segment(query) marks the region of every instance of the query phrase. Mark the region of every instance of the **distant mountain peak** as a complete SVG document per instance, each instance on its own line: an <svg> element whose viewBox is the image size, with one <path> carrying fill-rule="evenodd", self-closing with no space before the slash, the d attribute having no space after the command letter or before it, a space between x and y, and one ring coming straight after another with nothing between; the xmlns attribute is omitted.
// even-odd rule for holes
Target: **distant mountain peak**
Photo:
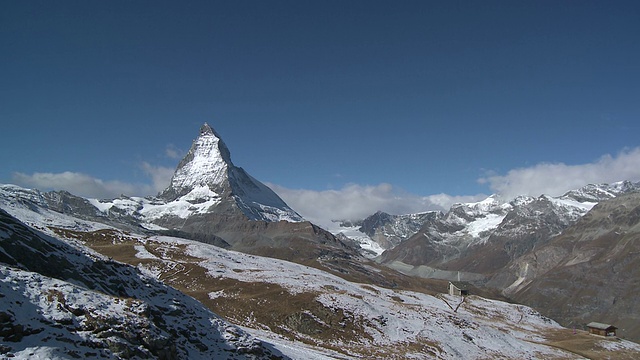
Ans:
<svg viewBox="0 0 640 360"><path fill-rule="evenodd" d="M287 206L281 198L266 186L246 173L243 169L234 165L231 160L230 151L220 136L206 121L200 128L198 137L194 140L188 153L179 163L168 187L158 196L166 201L185 200L192 204L210 202L217 204L231 203L238 208L251 220L279 221L277 220L302 221L302 217Z"/></svg>
<svg viewBox="0 0 640 360"><path fill-rule="evenodd" d="M180 161L172 178L170 186L161 193L160 196L169 200L173 200L177 198L185 195L197 188L208 188L216 194L221 195L225 192L224 183L228 178L227 174L229 167L233 166L228 148L214 129L205 122L200 129L199 136L194 140L190 149L186 156Z"/></svg>

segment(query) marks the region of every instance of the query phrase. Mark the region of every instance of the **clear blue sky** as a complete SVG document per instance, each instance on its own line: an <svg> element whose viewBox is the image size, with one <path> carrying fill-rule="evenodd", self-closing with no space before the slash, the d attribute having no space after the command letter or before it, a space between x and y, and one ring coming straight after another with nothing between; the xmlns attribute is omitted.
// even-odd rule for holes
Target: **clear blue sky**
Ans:
<svg viewBox="0 0 640 360"><path fill-rule="evenodd" d="M396 189L423 196L434 194L467 195L490 193L499 187L490 181L477 182L491 174L506 182L509 170L534 168L544 163L587 166L610 154L614 161L640 147L640 1L201 1L4 1L0 3L0 182L9 183L36 173L60 174L67 171L108 182L143 184L152 182L140 164L173 169L178 163L166 150L185 153L205 120L219 132L231 150L233 161L258 179L287 189L338 190L349 184L368 185L390 184Z"/></svg>

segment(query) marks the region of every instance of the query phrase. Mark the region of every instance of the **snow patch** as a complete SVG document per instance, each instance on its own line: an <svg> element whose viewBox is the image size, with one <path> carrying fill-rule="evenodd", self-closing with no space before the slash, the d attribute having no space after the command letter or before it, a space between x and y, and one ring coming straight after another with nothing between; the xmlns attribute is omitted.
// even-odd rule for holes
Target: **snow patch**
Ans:
<svg viewBox="0 0 640 360"><path fill-rule="evenodd" d="M133 247L136 251L135 257L141 259L158 259L158 257L152 254L146 249L144 245L137 245Z"/></svg>
<svg viewBox="0 0 640 360"><path fill-rule="evenodd" d="M484 232L497 228L507 215L505 214L496 214L490 213L485 216L477 218L473 221L468 224L466 230L470 235L474 237L478 237Z"/></svg>

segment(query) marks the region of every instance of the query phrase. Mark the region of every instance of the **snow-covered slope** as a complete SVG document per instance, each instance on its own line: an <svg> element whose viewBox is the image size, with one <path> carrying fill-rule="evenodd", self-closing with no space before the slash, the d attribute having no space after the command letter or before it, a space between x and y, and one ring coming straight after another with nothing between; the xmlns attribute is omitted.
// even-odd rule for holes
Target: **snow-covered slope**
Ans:
<svg viewBox="0 0 640 360"><path fill-rule="evenodd" d="M463 239L469 245L486 241L487 235L499 225L505 217L509 210L513 208L512 204L503 202L498 196L493 195L482 201L473 203L461 203L453 205L449 211L445 213L435 211L411 214L394 215L379 211L361 221L353 222L341 222L342 226L330 230L334 233L342 233L360 243L366 253L370 253L372 248L380 256L385 250L392 249L420 231L422 227L432 224L439 224L434 233L447 232L451 233L447 238L453 241Z"/></svg>
<svg viewBox="0 0 640 360"><path fill-rule="evenodd" d="M206 209L206 202L192 204L183 198L171 202L155 199L122 197L107 201L80 198L64 192L42 192L10 185L0 185L0 202L7 211L17 217L28 219L30 224L41 227L45 225L56 226L53 221L59 221L63 227L78 230L90 230L89 226L110 227L133 232L148 234L160 233L183 237L259 255L275 257L300 262L316 261L336 271L342 271L340 267L347 267L366 276L375 277L380 282L386 282L383 276L371 273L362 267L361 258L357 252L356 247L349 239L340 240L328 232L308 222L296 222L282 221L274 222L250 220L238 210L232 213L217 213Z"/></svg>
<svg viewBox="0 0 640 360"><path fill-rule="evenodd" d="M269 359L282 354L223 320L192 298L127 265L118 263L99 255L76 242L66 242L39 232L25 225L4 211L0 210L0 316L0 358L34 359L109 358L192 359ZM51 221L56 225L71 225L62 217ZM101 229L102 234L108 234L109 230Z"/></svg>
<svg viewBox="0 0 640 360"><path fill-rule="evenodd" d="M361 231L361 226L341 221L334 221L333 226L328 229L330 232L338 237L344 237L351 240L351 241L359 246L361 254L368 258L375 258L381 254L386 250L381 245L366 234Z"/></svg>
<svg viewBox="0 0 640 360"><path fill-rule="evenodd" d="M226 190L225 183L228 179L228 173L229 169L232 165L229 150L220 137L206 122L201 128L199 136L195 139L190 150L178 165L176 170L171 180L170 186L162 192L160 196L172 201L176 198L181 197L196 189L205 187L210 189L213 193L222 195Z"/></svg>
<svg viewBox="0 0 640 360"><path fill-rule="evenodd" d="M202 259L201 265L213 276L223 278L232 278L245 282L261 282L279 285L291 294L310 293L317 294L315 298L325 309L344 314L343 326L356 326L361 333L355 341L358 345L346 341L346 336L327 340L325 345L342 349L349 355L356 356L355 347L368 347L372 358L423 358L429 356L445 358L500 357L535 356L542 357L558 354L553 349L533 345L528 342L534 340L542 341L542 337L534 333L543 329L560 329L556 323L540 316L530 309L475 297L466 298L467 302L455 313L448 305L456 306L460 302L460 298L444 295L437 297L409 291L397 291L374 286L349 283L340 278L315 269L282 261L273 261L226 251L218 248L189 243L186 250L189 255ZM520 326L513 326L513 333L506 333L496 327L495 319L500 317L514 323L521 318ZM313 312L309 311L307 321L315 323L319 327L331 326ZM217 291L208 295L213 298L235 295ZM416 349L396 348L400 343L414 345ZM244 326L261 326L249 319ZM491 314L479 314L489 310ZM284 278L281 274L291 274ZM171 241L165 238L158 241Z"/></svg>

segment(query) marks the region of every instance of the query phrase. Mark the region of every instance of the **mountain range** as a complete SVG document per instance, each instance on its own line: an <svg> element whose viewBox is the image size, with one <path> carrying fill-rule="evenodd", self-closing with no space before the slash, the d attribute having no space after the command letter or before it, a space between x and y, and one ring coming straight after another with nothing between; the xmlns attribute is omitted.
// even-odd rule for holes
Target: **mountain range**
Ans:
<svg viewBox="0 0 640 360"><path fill-rule="evenodd" d="M636 228L640 225L635 213L639 205L640 183L624 181L612 184L591 184L556 197L547 196L533 197L521 196L506 202L494 195L476 203L456 204L448 211L409 215L391 215L378 212L361 222L360 231L381 244L397 244L387 248L376 260L403 273L430 278L468 281L479 287L498 290L507 298L532 306L567 326L580 326L593 320L618 323L628 338L640 341L640 333L636 324L640 314L632 305L634 300L630 293L640 279L633 275L640 261L635 245ZM601 265L600 257L605 257L609 267ZM611 272L621 266L628 272ZM574 239L568 251L567 237ZM576 276L577 270L590 276ZM420 228L412 234L407 228ZM583 304L575 307L574 302ZM417 225L415 219L422 219Z"/></svg>
<svg viewBox="0 0 640 360"><path fill-rule="evenodd" d="M494 195L481 202L455 205L447 212L395 215L379 212L351 227L351 233L335 235L303 219L269 188L232 163L230 152L215 129L204 123L186 156L178 165L168 187L156 196L90 200L62 191L42 191L0 184L0 264L2 271L0 321L0 358L213 358L229 359L428 358L636 358L640 355L640 345L617 338L595 338L582 329L590 321L615 321L624 337L638 341L638 311L633 304L633 290L638 281L636 241L640 218L640 184L625 182L608 185L590 185L557 197L520 197L508 201ZM464 297L445 294L449 280L467 280L472 294Z"/></svg>

